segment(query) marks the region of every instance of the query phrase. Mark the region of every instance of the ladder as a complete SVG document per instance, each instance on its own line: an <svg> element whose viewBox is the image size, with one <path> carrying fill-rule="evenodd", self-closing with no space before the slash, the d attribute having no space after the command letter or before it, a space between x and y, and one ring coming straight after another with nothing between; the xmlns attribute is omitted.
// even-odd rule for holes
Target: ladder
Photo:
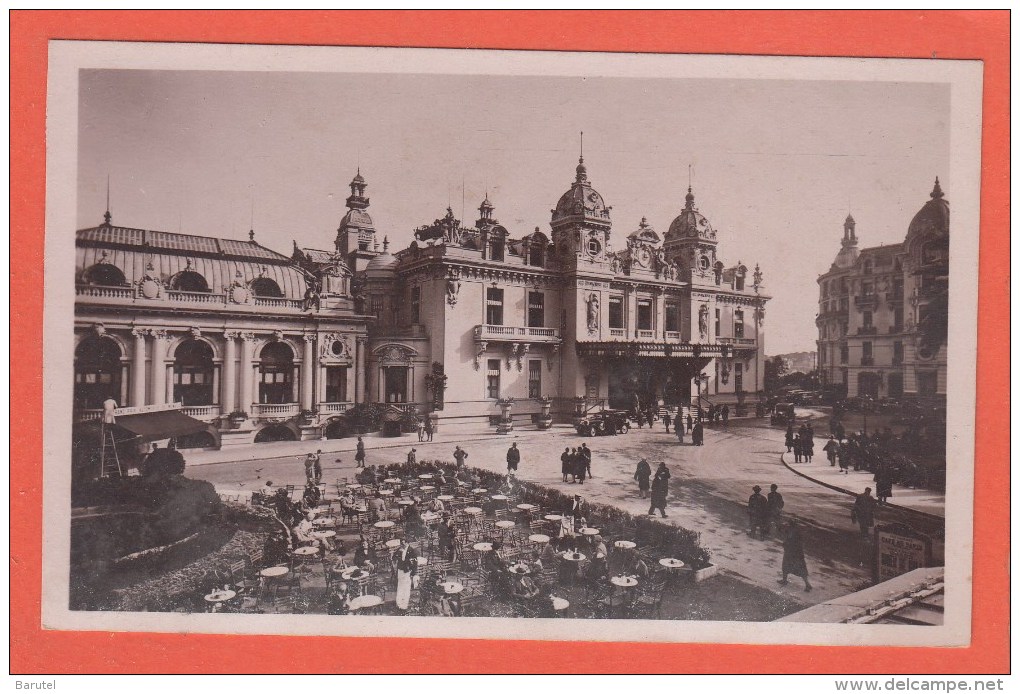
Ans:
<svg viewBox="0 0 1020 694"><path fill-rule="evenodd" d="M101 436L102 440L100 452L100 477L103 478L113 476L123 477L124 473L120 462L113 431L107 427L105 423L101 423Z"/></svg>

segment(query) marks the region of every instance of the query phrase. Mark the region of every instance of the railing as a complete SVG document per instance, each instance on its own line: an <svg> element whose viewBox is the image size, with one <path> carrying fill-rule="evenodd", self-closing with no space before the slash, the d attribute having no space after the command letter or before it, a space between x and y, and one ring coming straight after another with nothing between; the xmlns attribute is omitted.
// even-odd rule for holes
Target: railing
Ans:
<svg viewBox="0 0 1020 694"><path fill-rule="evenodd" d="M261 306L277 308L296 308L300 309L304 307L304 301L300 299L294 299L282 297L262 297L256 296L253 303L257 306Z"/></svg>
<svg viewBox="0 0 1020 694"><path fill-rule="evenodd" d="M196 419L205 420L212 419L220 416L221 409L219 405L207 405L203 406L185 406L180 409L184 414Z"/></svg>
<svg viewBox="0 0 1020 694"><path fill-rule="evenodd" d="M878 296L874 293L869 295L857 296L854 299L854 304L859 307L876 306L878 302Z"/></svg>
<svg viewBox="0 0 1020 694"><path fill-rule="evenodd" d="M252 414L256 417L289 417L296 416L299 411L299 403L271 404L257 403L252 405Z"/></svg>
<svg viewBox="0 0 1020 694"><path fill-rule="evenodd" d="M637 339L654 339L655 335L654 330L643 330L639 329L637 332Z"/></svg>
<svg viewBox="0 0 1020 694"><path fill-rule="evenodd" d="M82 410L77 410L75 414L78 421L91 421L100 419L103 413L103 409L86 409Z"/></svg>
<svg viewBox="0 0 1020 694"><path fill-rule="evenodd" d="M625 329L619 328L610 328L610 335L613 337L625 337L625 333L626 333Z"/></svg>
<svg viewBox="0 0 1020 694"><path fill-rule="evenodd" d="M88 297L99 298L131 299L134 295L134 291L132 287L119 287L101 286L82 284L76 285L76 295Z"/></svg>
<svg viewBox="0 0 1020 694"><path fill-rule="evenodd" d="M857 333L859 335L877 335L877 326L866 326L858 328Z"/></svg>
<svg viewBox="0 0 1020 694"><path fill-rule="evenodd" d="M752 346L756 344L756 340L754 338L734 337L720 337L716 339L720 344L743 345Z"/></svg>
<svg viewBox="0 0 1020 694"><path fill-rule="evenodd" d="M665 331L664 336L666 340L677 340L677 341L681 339L681 333L678 331Z"/></svg>
<svg viewBox="0 0 1020 694"><path fill-rule="evenodd" d="M167 290L167 295L170 300L186 303L224 304L225 299L223 294L216 294L205 292L194 292L179 290Z"/></svg>
<svg viewBox="0 0 1020 694"><path fill-rule="evenodd" d="M337 414L346 412L350 404L347 402L328 402L326 403L319 403L318 408L320 413L325 414Z"/></svg>
<svg viewBox="0 0 1020 694"><path fill-rule="evenodd" d="M475 327L475 339L481 341L496 340L545 342L559 341L560 337L558 328L514 326L483 324Z"/></svg>

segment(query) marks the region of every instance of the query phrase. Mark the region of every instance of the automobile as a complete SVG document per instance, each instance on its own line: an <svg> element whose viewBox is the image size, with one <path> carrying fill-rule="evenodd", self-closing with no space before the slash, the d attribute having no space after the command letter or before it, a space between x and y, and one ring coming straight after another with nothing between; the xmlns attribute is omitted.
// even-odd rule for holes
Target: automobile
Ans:
<svg viewBox="0 0 1020 694"><path fill-rule="evenodd" d="M575 424L578 433L583 436L593 436L613 434L623 434L628 432L631 426L628 412L621 410L603 410L589 413L577 420Z"/></svg>
<svg viewBox="0 0 1020 694"><path fill-rule="evenodd" d="M770 418L771 425L785 425L796 421L795 405L788 402L782 402L775 405L773 412Z"/></svg>

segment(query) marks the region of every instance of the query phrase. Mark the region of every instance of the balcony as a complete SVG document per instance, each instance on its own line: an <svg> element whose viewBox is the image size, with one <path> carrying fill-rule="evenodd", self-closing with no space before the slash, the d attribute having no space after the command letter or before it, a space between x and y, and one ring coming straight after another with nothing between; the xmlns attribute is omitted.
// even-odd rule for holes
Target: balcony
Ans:
<svg viewBox="0 0 1020 694"><path fill-rule="evenodd" d="M560 331L556 328L513 326L482 324L474 327L474 339L479 342L517 342L557 344L561 343Z"/></svg>
<svg viewBox="0 0 1020 694"><path fill-rule="evenodd" d="M874 294L859 296L854 297L854 303L857 308L862 309L874 309L878 304L878 296Z"/></svg>
<svg viewBox="0 0 1020 694"><path fill-rule="evenodd" d="M251 303L245 304L232 303L225 292L194 292L168 289L164 289L160 297L152 299L139 295L134 287L117 287L82 284L77 284L75 289L76 297L102 302L111 301L118 303L129 303L149 306L154 305L181 304L223 308L238 310L258 311L268 309L279 310L302 311L306 308L304 300L282 297L253 297Z"/></svg>
<svg viewBox="0 0 1020 694"><path fill-rule="evenodd" d="M283 308L304 309L304 301L300 299L294 299L279 297L255 297L254 302L255 306L276 308Z"/></svg>
<svg viewBox="0 0 1020 694"><path fill-rule="evenodd" d="M134 289L131 287L118 287L100 286L84 284L78 284L76 287L76 295L84 297L107 299L132 299L134 295Z"/></svg>
<svg viewBox="0 0 1020 694"><path fill-rule="evenodd" d="M181 408L182 413L195 419L202 421L210 421L219 417L221 412L220 405L204 405L202 406L185 406Z"/></svg>
<svg viewBox="0 0 1020 694"><path fill-rule="evenodd" d="M610 333L611 337L618 338L626 338L626 333L625 329L621 328L611 328Z"/></svg>
<svg viewBox="0 0 1020 694"><path fill-rule="evenodd" d="M638 329L636 332L637 339L642 340L652 340L655 336L655 332L652 330L646 330Z"/></svg>
<svg viewBox="0 0 1020 694"><path fill-rule="evenodd" d="M877 326L864 326L857 329L857 335L877 335L878 331Z"/></svg>
<svg viewBox="0 0 1020 694"><path fill-rule="evenodd" d="M82 422L87 421L91 421L100 419L103 413L103 409L84 409L84 410L75 410L75 419Z"/></svg>
<svg viewBox="0 0 1020 694"><path fill-rule="evenodd" d="M721 344L725 344L737 346L754 346L756 342L755 338L735 337L718 337L717 342Z"/></svg>
<svg viewBox="0 0 1020 694"><path fill-rule="evenodd" d="M861 366L874 366L874 356L862 356L860 361Z"/></svg>
<svg viewBox="0 0 1020 694"><path fill-rule="evenodd" d="M681 335L680 331L673 331L667 330L664 334L665 339L668 341L681 341Z"/></svg>
<svg viewBox="0 0 1020 694"><path fill-rule="evenodd" d="M346 412L351 403L347 402L325 402L323 403L319 403L318 410L322 415L330 415L341 414Z"/></svg>
<svg viewBox="0 0 1020 694"><path fill-rule="evenodd" d="M265 404L258 403L252 405L252 413L253 417L261 418L282 419L286 419L297 416L299 412L299 403Z"/></svg>

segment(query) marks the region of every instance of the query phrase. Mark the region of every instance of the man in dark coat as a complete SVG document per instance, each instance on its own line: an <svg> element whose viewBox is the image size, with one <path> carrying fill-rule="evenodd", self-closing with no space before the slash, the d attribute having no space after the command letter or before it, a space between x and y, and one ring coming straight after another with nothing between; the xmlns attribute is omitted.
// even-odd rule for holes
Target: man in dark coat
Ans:
<svg viewBox="0 0 1020 694"><path fill-rule="evenodd" d="M646 498L650 485L650 480L652 473L650 466L646 459L642 458L638 463L634 478L639 483L640 498Z"/></svg>
<svg viewBox="0 0 1020 694"><path fill-rule="evenodd" d="M829 439L823 447L823 451L825 451L831 467L835 467L839 453L840 445L836 439L831 435Z"/></svg>
<svg viewBox="0 0 1020 694"><path fill-rule="evenodd" d="M568 475L572 474L570 451L568 446L561 455L561 470L563 478L562 481L567 482Z"/></svg>
<svg viewBox="0 0 1020 694"><path fill-rule="evenodd" d="M584 464L586 474L588 478L593 478L591 471L592 451L587 447L586 443L582 443L579 452Z"/></svg>
<svg viewBox="0 0 1020 694"><path fill-rule="evenodd" d="M458 445L457 445L453 454L456 461L457 467L463 467L465 459L468 457L468 453L464 450Z"/></svg>
<svg viewBox="0 0 1020 694"><path fill-rule="evenodd" d="M767 497L767 520L764 530L766 535L770 530L771 526L774 525L778 531L781 526L781 517L785 502L782 495L778 490L777 484L772 484L770 488L770 492Z"/></svg>
<svg viewBox="0 0 1020 694"><path fill-rule="evenodd" d="M355 460L357 464L355 468L365 468L366 453L365 446L361 436L358 435Z"/></svg>
<svg viewBox="0 0 1020 694"><path fill-rule="evenodd" d="M785 436L785 444L787 448L787 453L792 452L795 444L796 438L794 429L794 425L790 423L787 428Z"/></svg>
<svg viewBox="0 0 1020 694"><path fill-rule="evenodd" d="M516 474L520 460L520 452L515 441L508 450L506 455L507 465L507 474Z"/></svg>
<svg viewBox="0 0 1020 694"><path fill-rule="evenodd" d="M851 513L851 521L858 524L862 540L868 541L870 528L874 525L875 515L875 499L871 495L872 490L871 487L866 487L865 491L856 497L854 505Z"/></svg>
<svg viewBox="0 0 1020 694"><path fill-rule="evenodd" d="M584 484L587 470L583 454L579 448L573 450L572 455L572 464L574 477L579 484Z"/></svg>
<svg viewBox="0 0 1020 694"><path fill-rule="evenodd" d="M689 412L686 418L686 424L687 432L690 433L693 431L693 417Z"/></svg>
<svg viewBox="0 0 1020 694"><path fill-rule="evenodd" d="M703 427L700 421L694 424L692 435L692 443L698 446L702 446L704 441L704 433Z"/></svg>
<svg viewBox="0 0 1020 694"><path fill-rule="evenodd" d="M762 489L759 485L754 485L752 494L749 498L747 506L748 510L750 533L753 537L757 529L760 539L765 538L765 528L767 521L767 499L761 493Z"/></svg>
<svg viewBox="0 0 1020 694"><path fill-rule="evenodd" d="M662 417L664 425L665 430L668 435L669 432L669 428L672 423L672 419L670 414L668 410L664 412Z"/></svg>
<svg viewBox="0 0 1020 694"><path fill-rule="evenodd" d="M664 462L660 462L651 485L651 504L648 515L653 516L656 509L659 510L663 518L667 517L665 510L668 493L668 482L671 475Z"/></svg>
<svg viewBox="0 0 1020 694"><path fill-rule="evenodd" d="M880 464L874 476L874 480L876 485L876 495L880 504L885 504L888 498L892 496L893 478L893 473L889 465L884 464Z"/></svg>
<svg viewBox="0 0 1020 694"><path fill-rule="evenodd" d="M728 405L724 404L722 407L721 412L722 421L724 426L728 426L728 422L730 411Z"/></svg>
<svg viewBox="0 0 1020 694"><path fill-rule="evenodd" d="M782 562L782 579L778 582L783 585L787 585L787 578L789 574L801 577L804 581L805 586L804 591L809 593L812 589L808 576L804 551L803 539L798 525L792 521L787 525L787 533L784 542L784 552Z"/></svg>

